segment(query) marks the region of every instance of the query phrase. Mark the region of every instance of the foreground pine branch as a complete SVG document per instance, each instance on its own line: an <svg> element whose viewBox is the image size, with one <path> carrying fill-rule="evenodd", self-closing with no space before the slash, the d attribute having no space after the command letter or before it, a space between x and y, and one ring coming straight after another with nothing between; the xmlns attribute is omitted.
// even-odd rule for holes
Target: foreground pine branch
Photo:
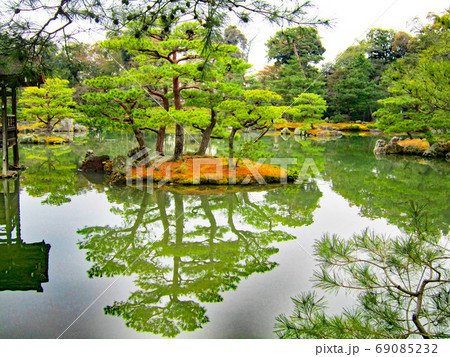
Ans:
<svg viewBox="0 0 450 357"><path fill-rule="evenodd" d="M315 292L306 292L293 299L294 313L289 317L282 315L278 316L275 331L280 338L406 338L410 337L435 338L450 338L450 308L449 237L433 231L427 224L423 208L412 204L411 209L411 231L403 236L393 238L375 235L366 230L348 240L326 234L314 247L315 253L320 265L313 278L316 287L331 291L345 290L357 292L354 307L343 311L340 315L328 315L325 298L319 298Z"/></svg>

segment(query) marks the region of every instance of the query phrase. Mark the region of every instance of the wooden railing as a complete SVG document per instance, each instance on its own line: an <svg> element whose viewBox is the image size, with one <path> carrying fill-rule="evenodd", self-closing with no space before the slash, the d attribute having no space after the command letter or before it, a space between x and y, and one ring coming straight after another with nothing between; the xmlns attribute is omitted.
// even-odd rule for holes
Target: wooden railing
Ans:
<svg viewBox="0 0 450 357"><path fill-rule="evenodd" d="M15 115L7 115L6 122L7 123L6 128L7 134L6 138L8 142L8 146L16 144L17 138L17 119ZM4 146L3 145L2 139L0 137L0 147ZM0 130L3 131L3 129L1 123L0 124Z"/></svg>
<svg viewBox="0 0 450 357"><path fill-rule="evenodd" d="M8 115L7 116L7 128L9 129L13 128L15 129L17 125L17 120L16 115L12 114Z"/></svg>

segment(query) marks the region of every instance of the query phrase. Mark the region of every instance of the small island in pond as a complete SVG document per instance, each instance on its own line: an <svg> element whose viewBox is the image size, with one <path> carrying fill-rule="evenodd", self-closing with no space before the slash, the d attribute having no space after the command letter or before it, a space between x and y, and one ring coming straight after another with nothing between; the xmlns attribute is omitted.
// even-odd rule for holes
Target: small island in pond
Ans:
<svg viewBox="0 0 450 357"><path fill-rule="evenodd" d="M146 165L132 165L130 159L123 156L119 156L110 161L108 155L98 156L91 151L86 154L80 169L84 172L104 172L109 182L114 184L137 183L157 184L161 186L165 184L198 185L237 185L284 183L296 181L296 170L289 170L275 165L258 163L252 160L221 157L203 156L183 156L179 161L174 161L167 157L160 157Z"/></svg>

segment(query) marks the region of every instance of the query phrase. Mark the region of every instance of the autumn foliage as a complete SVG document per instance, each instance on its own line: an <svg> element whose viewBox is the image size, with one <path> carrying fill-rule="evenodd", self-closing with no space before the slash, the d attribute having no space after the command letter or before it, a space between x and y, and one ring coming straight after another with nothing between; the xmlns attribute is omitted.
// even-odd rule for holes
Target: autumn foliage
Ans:
<svg viewBox="0 0 450 357"><path fill-rule="evenodd" d="M277 166L256 163L250 160L240 160L234 159L232 165L229 165L229 158L206 157L184 156L182 160L177 162L161 160L154 163L148 167L138 167L132 168L128 175L134 181L143 181L159 183L190 184L212 184L216 185L239 184L250 184L279 183L287 179L287 171Z"/></svg>

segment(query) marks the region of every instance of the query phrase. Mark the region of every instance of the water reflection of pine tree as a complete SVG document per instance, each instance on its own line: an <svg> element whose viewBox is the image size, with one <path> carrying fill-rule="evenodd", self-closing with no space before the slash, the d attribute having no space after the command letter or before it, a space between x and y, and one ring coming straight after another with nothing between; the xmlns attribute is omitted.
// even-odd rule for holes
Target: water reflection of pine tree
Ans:
<svg viewBox="0 0 450 357"><path fill-rule="evenodd" d="M122 208L114 207L114 213L122 216L124 225L120 227L88 227L77 232L83 236L79 248L87 250L87 258L94 264L88 273L92 277L137 274L136 289L126 301L115 302L104 309L107 314L122 316L128 326L143 332L149 332L173 337L184 331L193 331L209 321L203 304L223 301L222 292L237 289L240 280L254 273L272 270L278 264L268 259L279 250L270 245L274 242L295 238L276 228L279 222L271 217L270 212L261 202L253 203L248 193L230 193L214 195L169 193L158 189L152 194L131 189L114 203L123 203ZM115 194L112 189L109 194L110 198Z"/></svg>

